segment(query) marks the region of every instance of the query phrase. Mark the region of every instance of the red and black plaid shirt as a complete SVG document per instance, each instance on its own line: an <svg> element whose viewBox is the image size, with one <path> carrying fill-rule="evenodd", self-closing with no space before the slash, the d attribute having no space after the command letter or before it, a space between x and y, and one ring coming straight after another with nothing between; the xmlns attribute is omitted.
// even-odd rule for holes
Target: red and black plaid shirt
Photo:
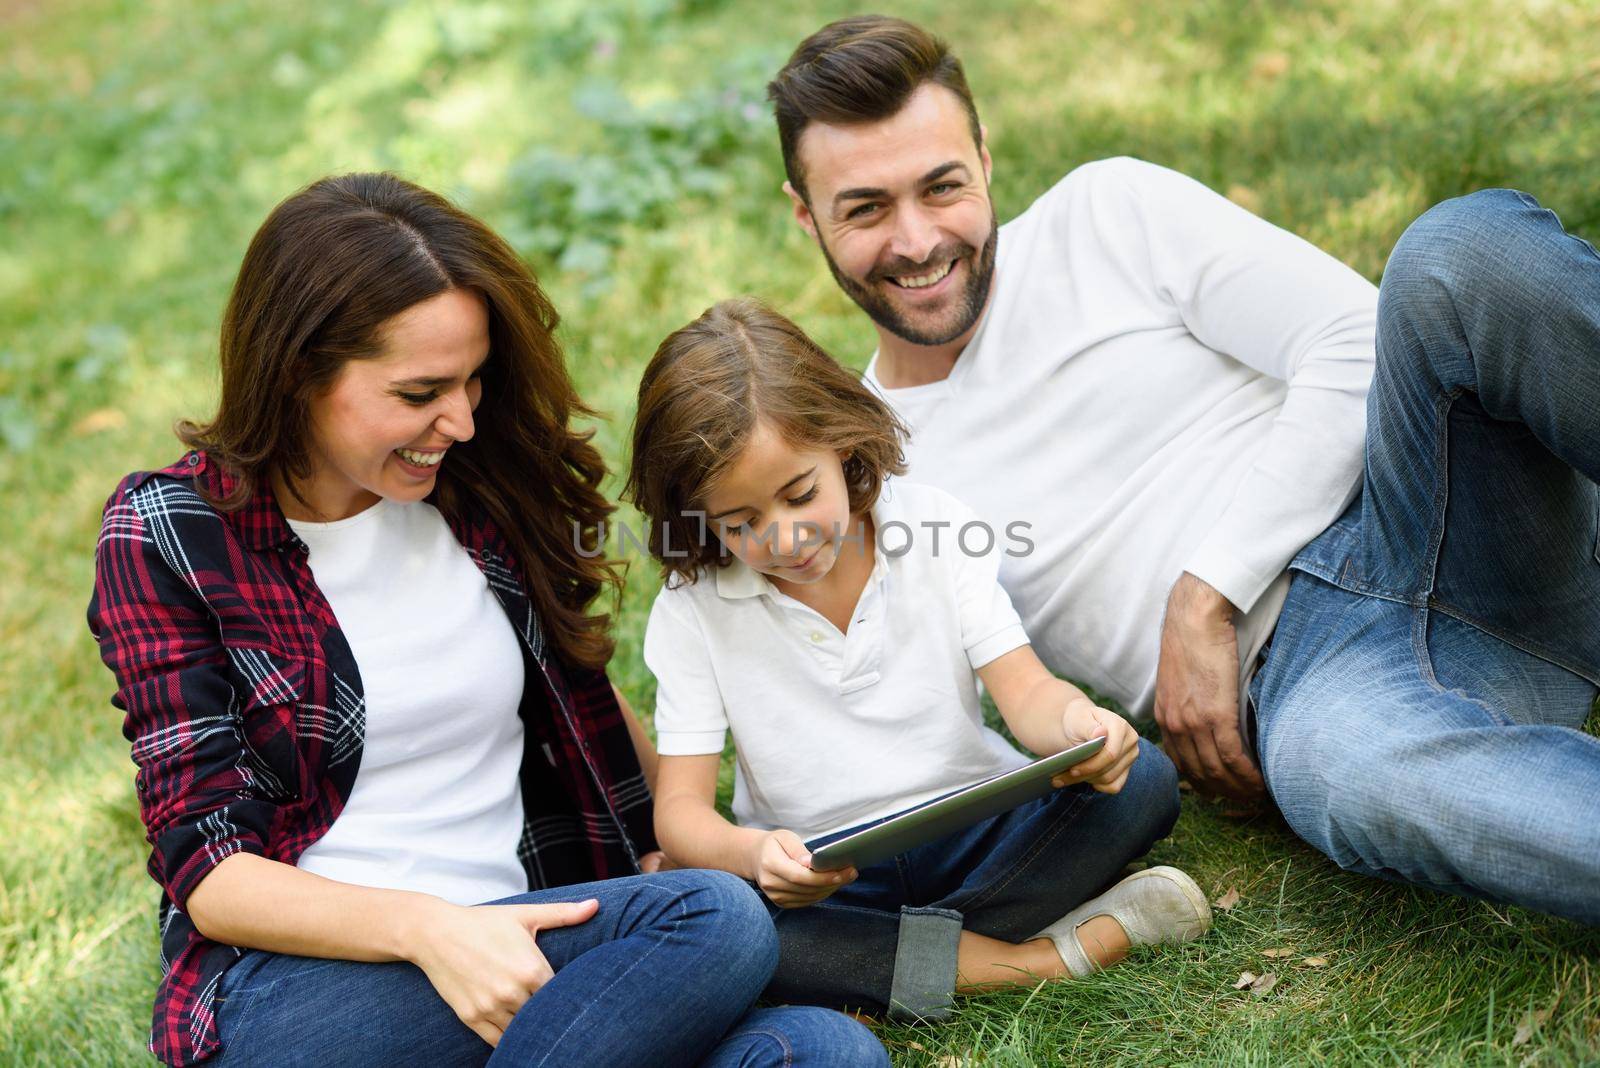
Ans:
<svg viewBox="0 0 1600 1068"><path fill-rule="evenodd" d="M126 713L123 731L131 742L141 814L152 849L148 870L163 890L159 916L164 974L156 999L150 1049L165 1063L185 1066L208 1058L220 1048L214 1008L220 977L241 951L203 938L184 912L189 893L225 856L246 851L291 864L330 828L350 794L361 759L365 722L362 682L350 649L308 566L308 553L265 486L237 512L219 513L195 491L200 486L221 497L232 488L228 473L197 451L163 471L134 473L124 480L106 503L88 623L119 686L112 702ZM649 794L606 673L563 665L549 648L505 541L487 521L452 522L454 534L483 573L522 641L528 682L519 708L526 740L520 774L525 820L518 851L532 890L637 872L637 856L654 848Z"/></svg>

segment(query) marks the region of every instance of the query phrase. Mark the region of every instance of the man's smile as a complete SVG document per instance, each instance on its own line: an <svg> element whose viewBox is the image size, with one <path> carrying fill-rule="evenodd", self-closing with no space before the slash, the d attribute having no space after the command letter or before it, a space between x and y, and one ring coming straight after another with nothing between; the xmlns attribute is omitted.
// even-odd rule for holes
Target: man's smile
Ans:
<svg viewBox="0 0 1600 1068"><path fill-rule="evenodd" d="M891 276L886 279L900 288L909 289L921 289L933 286L943 280L950 272L957 261L953 258L942 265L922 274L912 275Z"/></svg>

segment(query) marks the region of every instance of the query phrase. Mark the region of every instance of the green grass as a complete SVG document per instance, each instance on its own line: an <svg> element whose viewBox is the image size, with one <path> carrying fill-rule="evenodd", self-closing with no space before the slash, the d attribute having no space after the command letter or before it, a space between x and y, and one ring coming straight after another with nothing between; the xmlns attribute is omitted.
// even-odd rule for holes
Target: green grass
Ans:
<svg viewBox="0 0 1600 1068"><path fill-rule="evenodd" d="M567 319L562 335L582 392L607 413L599 440L618 464L638 373L659 338L720 296L749 291L772 299L848 363L864 364L872 335L787 216L774 137L757 101L762 82L804 33L850 7L708 0L301 4L12 0L0 8L0 500L0 807L0 1064L140 1064L157 969L154 906L125 742L84 619L100 505L121 473L173 459L172 419L210 410L219 312L249 235L277 199L328 171L386 166L448 193L504 230L531 258ZM927 1L884 6L931 24L958 43L991 133L998 212L1008 218L1079 161L1126 152L1180 168L1325 247L1374 279L1403 225L1437 198L1502 183L1530 189L1591 240L1600 235L1600 18L1590 0L1503 2L996 1L987 11ZM899 1064L948 1065L978 1050L986 1062L1575 1064L1600 1060L1600 938L1568 923L1347 876L1297 842L1274 816L1237 819L1191 796L1176 834L1152 858L1183 865L1212 893L1237 888L1242 900L1199 945L1138 959L1091 980L967 1002L949 1026L882 1030ZM630 575L615 676L642 710L654 699L638 650L654 576L642 566ZM1244 969L1282 977L1264 999L1231 987Z"/></svg>

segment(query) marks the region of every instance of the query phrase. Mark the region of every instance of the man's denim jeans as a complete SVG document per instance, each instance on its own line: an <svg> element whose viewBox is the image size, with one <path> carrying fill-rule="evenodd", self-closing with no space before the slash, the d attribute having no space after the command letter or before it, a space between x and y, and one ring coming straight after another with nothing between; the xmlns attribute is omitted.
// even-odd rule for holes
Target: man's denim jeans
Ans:
<svg viewBox="0 0 1600 1068"><path fill-rule="evenodd" d="M1494 189L1440 204L1409 227L1389 259L1380 292L1376 371L1369 402L1364 486L1351 508L1293 561L1294 581L1266 658L1252 685L1263 771L1272 794L1294 831L1347 869L1600 923L1600 740L1581 732L1600 677L1600 256L1524 193Z"/></svg>
<svg viewBox="0 0 1600 1068"><path fill-rule="evenodd" d="M1123 868L1171 831L1179 810L1176 772L1166 755L1141 739L1140 752L1120 793L1102 794L1085 785L1070 786L859 872L859 878L816 905L784 910L768 903L779 935L780 963L766 995L777 1000L882 1011L897 1019L940 1018L948 1014L956 981L957 945L962 929L1013 943L1025 941L1118 879Z"/></svg>
<svg viewBox="0 0 1600 1068"><path fill-rule="evenodd" d="M456 1066L460 1065L571 1066L671 1065L742 1066L888 1066L882 1045L858 1022L830 1010L787 1007L749 1010L776 963L776 941L768 916L748 884L728 874L688 869L531 892L495 903L512 904L600 899L599 912L585 924L539 931L536 942L557 974L514 1017L494 1049L459 1021L419 968L409 963L361 963L248 951L223 977L219 1022L224 1048L215 1065Z"/></svg>

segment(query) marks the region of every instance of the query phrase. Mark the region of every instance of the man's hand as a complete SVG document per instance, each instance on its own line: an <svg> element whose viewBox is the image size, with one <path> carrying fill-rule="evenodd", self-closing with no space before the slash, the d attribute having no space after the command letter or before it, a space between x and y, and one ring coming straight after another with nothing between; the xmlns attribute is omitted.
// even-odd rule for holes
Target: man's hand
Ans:
<svg viewBox="0 0 1600 1068"><path fill-rule="evenodd" d="M1186 572L1172 588L1162 629L1155 701L1155 717L1162 730L1163 747L1185 777L1202 792L1249 800L1261 797L1266 787L1251 757L1246 754L1238 725L1238 640L1232 621L1233 606L1211 586Z"/></svg>
<svg viewBox="0 0 1600 1068"><path fill-rule="evenodd" d="M783 908L796 908L812 904L829 896L842 885L854 881L857 874L854 868L817 872L809 867L810 855L800 838L790 830L782 829L766 833L757 841L752 866L756 873L756 882L764 894L775 904Z"/></svg>

